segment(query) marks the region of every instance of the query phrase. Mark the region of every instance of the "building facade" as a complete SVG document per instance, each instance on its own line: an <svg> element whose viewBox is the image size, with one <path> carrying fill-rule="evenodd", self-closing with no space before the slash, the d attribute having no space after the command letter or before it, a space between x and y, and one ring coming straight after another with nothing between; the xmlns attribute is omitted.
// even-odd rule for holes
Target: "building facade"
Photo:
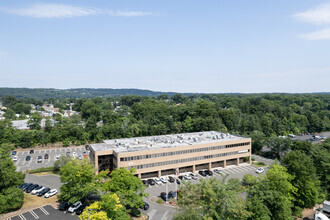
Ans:
<svg viewBox="0 0 330 220"><path fill-rule="evenodd" d="M91 145L90 154L91 159L98 171L107 169L112 170L123 167L129 168L136 167L138 177L142 178L159 177L165 175L177 174L184 172L195 172L199 170L216 168L217 167L225 167L233 164L238 165L243 162L251 163L251 140L252 139L214 131L203 132L144 137L122 139L104 140L103 143Z"/></svg>

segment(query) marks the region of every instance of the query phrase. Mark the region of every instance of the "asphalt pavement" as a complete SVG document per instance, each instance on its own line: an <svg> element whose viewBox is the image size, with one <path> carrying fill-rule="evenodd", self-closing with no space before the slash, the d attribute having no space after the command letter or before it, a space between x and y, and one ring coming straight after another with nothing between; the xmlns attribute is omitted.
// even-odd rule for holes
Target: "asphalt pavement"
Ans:
<svg viewBox="0 0 330 220"><path fill-rule="evenodd" d="M69 152L70 152L71 157L75 151L77 155L77 156L82 155L84 151L85 152L89 155L89 151L88 151L83 147L70 147L66 148L62 148L42 149L34 150L34 154L30 154L30 150L18 151L17 150L18 161L14 162L17 167L17 171L23 171L27 169L35 169L43 167L49 167L53 166L54 162L56 161L56 157L57 155L64 156ZM42 162L38 164L37 160L38 156L42 156ZM44 159L45 154L46 154L50 155L48 159ZM31 156L31 158L28 162L26 159L27 156Z"/></svg>

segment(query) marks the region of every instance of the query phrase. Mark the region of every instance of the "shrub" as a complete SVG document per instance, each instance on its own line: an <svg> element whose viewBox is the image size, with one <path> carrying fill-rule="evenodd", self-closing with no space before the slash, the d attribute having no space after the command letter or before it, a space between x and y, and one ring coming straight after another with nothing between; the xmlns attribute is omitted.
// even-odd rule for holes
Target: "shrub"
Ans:
<svg viewBox="0 0 330 220"><path fill-rule="evenodd" d="M259 161L260 162L253 162L253 164L259 167L262 167L267 165L263 162Z"/></svg>
<svg viewBox="0 0 330 220"><path fill-rule="evenodd" d="M163 204L163 200L159 198L157 201L158 204Z"/></svg>
<svg viewBox="0 0 330 220"><path fill-rule="evenodd" d="M29 171L30 174L36 173L47 172L53 172L54 171L54 167L43 167L39 168L32 170Z"/></svg>

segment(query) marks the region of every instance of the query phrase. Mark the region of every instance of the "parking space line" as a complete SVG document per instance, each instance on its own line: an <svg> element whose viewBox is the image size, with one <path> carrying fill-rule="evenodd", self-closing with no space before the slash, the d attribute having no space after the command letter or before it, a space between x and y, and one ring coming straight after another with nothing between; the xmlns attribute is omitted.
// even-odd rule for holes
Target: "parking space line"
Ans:
<svg viewBox="0 0 330 220"><path fill-rule="evenodd" d="M49 215L49 213L42 207L38 208L46 214L44 215Z"/></svg>
<svg viewBox="0 0 330 220"><path fill-rule="evenodd" d="M167 219L167 215L169 211L166 211L164 215L162 216L161 220L166 220Z"/></svg>
<svg viewBox="0 0 330 220"><path fill-rule="evenodd" d="M158 212L157 211L156 209L152 209L152 210L148 212L149 219L152 220L154 215Z"/></svg>
<svg viewBox="0 0 330 220"><path fill-rule="evenodd" d="M34 217L37 219L40 217L32 210L29 211L33 216Z"/></svg>
<svg viewBox="0 0 330 220"><path fill-rule="evenodd" d="M21 214L17 215L23 220L26 220L26 218Z"/></svg>

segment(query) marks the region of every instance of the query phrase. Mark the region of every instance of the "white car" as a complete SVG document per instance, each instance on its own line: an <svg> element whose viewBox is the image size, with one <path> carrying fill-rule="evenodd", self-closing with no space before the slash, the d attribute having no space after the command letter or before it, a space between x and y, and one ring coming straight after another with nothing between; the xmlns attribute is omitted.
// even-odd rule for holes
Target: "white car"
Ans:
<svg viewBox="0 0 330 220"><path fill-rule="evenodd" d="M215 169L212 171L218 174L222 173L221 172L221 170L219 169Z"/></svg>
<svg viewBox="0 0 330 220"><path fill-rule="evenodd" d="M159 178L155 178L154 180L157 185L161 185L162 182L161 181Z"/></svg>
<svg viewBox="0 0 330 220"><path fill-rule="evenodd" d="M58 191L55 189L53 189L49 191L43 196L46 198L48 198L57 194Z"/></svg>
<svg viewBox="0 0 330 220"><path fill-rule="evenodd" d="M12 160L13 158L13 162L17 162L18 160L18 156L13 156Z"/></svg>
<svg viewBox="0 0 330 220"><path fill-rule="evenodd" d="M82 203L79 201L75 203L69 207L68 212L71 213L75 212L81 205L82 207Z"/></svg>
<svg viewBox="0 0 330 220"><path fill-rule="evenodd" d="M168 182L167 178L163 177L162 178L161 176L160 181L165 184L166 183Z"/></svg>
<svg viewBox="0 0 330 220"><path fill-rule="evenodd" d="M72 155L74 159L77 157L77 153L75 152L74 151Z"/></svg>
<svg viewBox="0 0 330 220"><path fill-rule="evenodd" d="M261 167L257 169L256 172L256 173L260 174L260 173L264 172L264 168Z"/></svg>
<svg viewBox="0 0 330 220"><path fill-rule="evenodd" d="M79 155L78 158L80 160L84 159L83 158L82 155Z"/></svg>
<svg viewBox="0 0 330 220"><path fill-rule="evenodd" d="M195 174L191 173L189 175L192 179L197 180L198 178L199 177Z"/></svg>
<svg viewBox="0 0 330 220"><path fill-rule="evenodd" d="M185 180L191 180L191 176L187 174L184 174L183 176Z"/></svg>
<svg viewBox="0 0 330 220"><path fill-rule="evenodd" d="M55 160L58 160L60 158L60 154L57 154Z"/></svg>
<svg viewBox="0 0 330 220"><path fill-rule="evenodd" d="M34 195L43 190L45 187L41 186L38 186L38 187L33 190L32 190L31 194Z"/></svg>

